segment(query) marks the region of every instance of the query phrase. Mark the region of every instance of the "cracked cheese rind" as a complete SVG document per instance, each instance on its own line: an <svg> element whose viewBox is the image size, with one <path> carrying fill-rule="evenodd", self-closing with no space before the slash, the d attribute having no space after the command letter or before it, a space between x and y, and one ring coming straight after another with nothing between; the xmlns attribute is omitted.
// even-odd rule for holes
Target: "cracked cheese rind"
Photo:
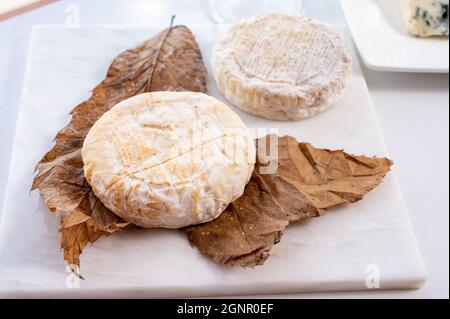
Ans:
<svg viewBox="0 0 450 319"><path fill-rule="evenodd" d="M256 154L254 142L249 130L235 113L223 103L202 93L184 92L154 92L139 95L119 103L101 117L90 130L84 142L82 153L85 176L96 195L105 206L125 220L139 226L149 228L159 227L168 228L179 228L209 221L219 216L229 203L241 196L253 170Z"/></svg>
<svg viewBox="0 0 450 319"><path fill-rule="evenodd" d="M281 120L295 120L309 117L327 109L339 100L346 87L351 71L351 60L344 43L338 34L324 25L304 17L281 14L268 14L257 18L237 23L230 28L214 49L212 58L213 72L219 90L230 102L249 113L270 119Z"/></svg>

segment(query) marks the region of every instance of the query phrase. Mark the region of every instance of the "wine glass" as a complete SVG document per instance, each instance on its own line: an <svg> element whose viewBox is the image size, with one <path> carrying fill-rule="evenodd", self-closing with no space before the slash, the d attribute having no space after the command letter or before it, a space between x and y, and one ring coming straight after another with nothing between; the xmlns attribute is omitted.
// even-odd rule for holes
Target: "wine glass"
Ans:
<svg viewBox="0 0 450 319"><path fill-rule="evenodd" d="M214 21L219 24L223 24L232 23L239 20L257 16L270 12L275 12L293 14L300 14L302 10L302 0L206 0L209 14Z"/></svg>

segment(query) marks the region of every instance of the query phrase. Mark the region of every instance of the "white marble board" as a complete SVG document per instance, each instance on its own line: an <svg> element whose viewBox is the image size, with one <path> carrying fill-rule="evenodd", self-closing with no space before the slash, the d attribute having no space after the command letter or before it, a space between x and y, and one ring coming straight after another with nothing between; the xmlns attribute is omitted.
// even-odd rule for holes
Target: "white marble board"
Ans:
<svg viewBox="0 0 450 319"><path fill-rule="evenodd" d="M160 27L92 27L70 28L51 26L38 26L33 28L28 64L18 119L0 230L0 296L63 297L149 297L202 296L265 293L359 290L373 289L365 284L368 279L379 277L380 289L411 289L420 287L426 279L424 267L395 176L395 170L388 175L383 184L367 195L362 201L333 210L323 217L290 226L266 263L253 269L232 268L216 265L190 246L181 232L166 230L125 231L100 240L86 249L82 256L82 272L85 278L77 288L66 269L59 246L58 219L45 208L37 192L29 193L35 164L52 145L52 140L58 130L69 121L69 111L76 105L90 96L90 90L103 79L108 66L115 56L158 32ZM342 149L351 153L382 156L387 154L363 75L347 32L342 26L334 26L345 38L354 58L353 73L349 87L340 103L330 110L316 117L298 122L278 122L261 119L234 109L251 128L276 128L279 135L288 134L319 147ZM196 36L208 67L213 46L222 32L222 28L209 26L190 26ZM208 86L210 94L222 99L216 89L209 71Z"/></svg>

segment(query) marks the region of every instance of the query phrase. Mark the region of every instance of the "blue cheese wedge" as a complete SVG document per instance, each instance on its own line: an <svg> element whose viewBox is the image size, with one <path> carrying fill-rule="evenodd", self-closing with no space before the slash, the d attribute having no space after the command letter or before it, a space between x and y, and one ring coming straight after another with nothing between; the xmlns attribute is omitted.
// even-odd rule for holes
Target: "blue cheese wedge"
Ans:
<svg viewBox="0 0 450 319"><path fill-rule="evenodd" d="M406 31L410 34L419 37L444 36L449 36L449 20L448 16L449 0L402 0L402 8L406 26Z"/></svg>

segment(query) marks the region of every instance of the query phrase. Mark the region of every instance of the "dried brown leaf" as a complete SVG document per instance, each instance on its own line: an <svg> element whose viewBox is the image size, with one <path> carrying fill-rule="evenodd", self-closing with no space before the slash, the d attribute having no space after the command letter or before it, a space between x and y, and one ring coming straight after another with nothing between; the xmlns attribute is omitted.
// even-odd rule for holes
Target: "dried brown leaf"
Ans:
<svg viewBox="0 0 450 319"><path fill-rule="evenodd" d="M290 223L311 217L318 217L327 209L342 204L356 202L380 183L391 167L392 163L388 158L373 158L362 156L353 156L341 151L335 151L315 148L307 143L298 143L294 137L285 136L278 138L278 168L275 174L260 174L260 169L263 165L258 158L251 180L245 190L244 195L233 203L215 220L201 225L193 226L184 229L191 244L199 249L202 254L210 258L216 263L237 266L250 267L263 264L269 256L273 245L279 242L284 230ZM265 140L260 138L258 145Z"/></svg>
<svg viewBox="0 0 450 319"><path fill-rule="evenodd" d="M51 211L61 213L61 229L62 237L61 244L67 264L80 265L79 256L86 245L95 241L101 236L110 234L127 226L126 222L112 213L96 198L84 177L81 149L85 137L92 126L103 114L120 101L141 93L153 91L191 91L206 92L206 71L199 48L191 31L186 26L176 26L167 29L136 47L127 51L115 58L109 68L105 79L94 89L90 98L73 109L71 122L57 134L54 146L36 166L37 173L32 186L32 190L38 188L45 203Z"/></svg>
<svg viewBox="0 0 450 319"><path fill-rule="evenodd" d="M139 46L120 55L113 61L103 82L94 89L91 98L74 108L71 121L56 137L56 144L37 165L37 173L32 189L39 188L44 201L51 211L61 213L62 246L65 260L70 264L80 265L79 255L87 244L129 225L104 207L93 193L84 176L80 150L86 134L99 117L117 103L129 97L143 92L167 90L206 92L206 72L199 49L191 32L184 26L169 28ZM299 143L292 137L278 138L279 150L279 165L276 174L264 175L258 172L263 163L258 162L251 180L247 186L244 195L229 206L225 212L214 221L185 229L191 244L197 246L203 254L222 264L244 266L253 266L261 264L269 257L271 248L280 240L284 230L289 224L306 218L320 216L324 210L340 204L355 202L380 183L392 164L388 159L349 155L343 152L317 149L306 143Z"/></svg>

